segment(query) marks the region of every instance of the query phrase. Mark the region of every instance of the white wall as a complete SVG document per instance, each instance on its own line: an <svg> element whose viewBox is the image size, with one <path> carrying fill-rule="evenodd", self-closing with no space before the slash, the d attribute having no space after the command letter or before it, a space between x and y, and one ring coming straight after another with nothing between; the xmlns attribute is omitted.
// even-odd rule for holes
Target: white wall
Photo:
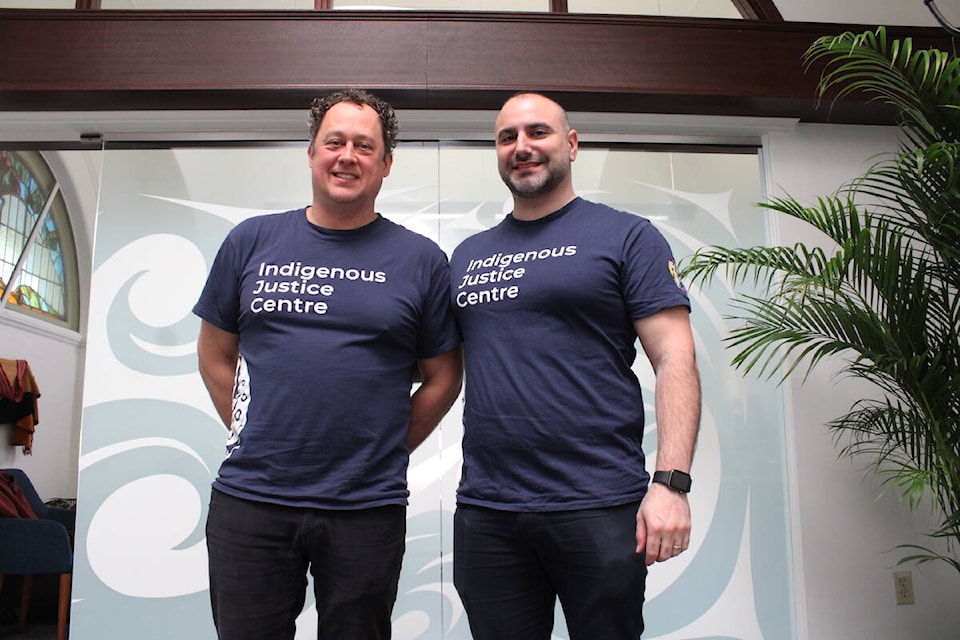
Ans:
<svg viewBox="0 0 960 640"><path fill-rule="evenodd" d="M100 153L75 151L44 154L61 185L70 216L77 249L81 294L81 329L79 333L54 328L43 322L30 321L15 313L0 313L0 331L3 347L2 358L27 359L41 392L39 403L39 422L36 427L32 455L24 455L20 447L10 447L5 432L0 442L0 467L22 468L26 471L43 499L76 496L80 417L86 311L89 291L91 252L99 182Z"/></svg>
<svg viewBox="0 0 960 640"><path fill-rule="evenodd" d="M83 369L82 350L78 336L63 335L67 332L52 333L43 329L25 329L18 323L0 320L0 332L3 336L4 357L27 360L40 388L39 419L34 436L32 455L24 455L20 447L9 447L5 426L0 447L0 467L24 468L41 496L44 500L56 497L76 497L76 490L79 425L79 399L81 378Z"/></svg>
<svg viewBox="0 0 960 640"><path fill-rule="evenodd" d="M818 370L803 383L797 375L789 382L786 408L794 467L791 481L797 519L794 524L798 597L806 612L801 611L801 638L893 640L920 638L927 640L955 640L960 632L960 607L956 606L960 575L941 566L910 567L915 585L916 605L895 605L892 569L901 554L892 548L907 543L930 545L924 535L935 522L927 518L928 512L913 514L894 491L880 497L880 481L864 477L865 460L855 461L838 457L838 448L824 424L845 413L856 399L872 392L857 382L832 378L833 371ZM803 201L832 193L841 183L860 174L868 166L872 155L896 149L896 131L892 128L856 126L800 125L795 131L772 133L766 137L764 148L769 194L788 194ZM784 218L773 227L777 244L818 243L823 239L800 222Z"/></svg>

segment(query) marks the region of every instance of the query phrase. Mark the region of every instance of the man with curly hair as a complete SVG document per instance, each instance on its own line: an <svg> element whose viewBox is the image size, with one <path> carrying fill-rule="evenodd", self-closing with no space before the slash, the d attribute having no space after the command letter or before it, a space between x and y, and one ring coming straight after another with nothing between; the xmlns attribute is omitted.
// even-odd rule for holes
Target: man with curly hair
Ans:
<svg viewBox="0 0 960 640"><path fill-rule="evenodd" d="M297 210L249 218L232 229L221 247L194 312L202 319L198 350L200 372L217 411L229 431L226 456L214 481L207 523L211 602L219 638L233 640L292 639L304 604L308 570L313 579L320 639L371 640L389 638L405 539L407 497L406 472L410 452L427 437L458 396L461 380L460 338L448 304L449 270L446 257L436 244L380 216L374 202L391 167L399 127L391 105L364 91L346 90L313 100L308 155L313 187L313 203ZM413 374L423 381L411 396Z"/></svg>

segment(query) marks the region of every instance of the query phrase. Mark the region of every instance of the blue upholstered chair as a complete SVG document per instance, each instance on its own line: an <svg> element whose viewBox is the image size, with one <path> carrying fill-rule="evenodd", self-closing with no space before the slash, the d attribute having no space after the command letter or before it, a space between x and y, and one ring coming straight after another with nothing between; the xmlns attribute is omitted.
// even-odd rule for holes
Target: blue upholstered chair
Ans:
<svg viewBox="0 0 960 640"><path fill-rule="evenodd" d="M14 477L16 483L29 502L38 519L0 517L0 590L5 575L24 575L19 622L21 632L26 628L26 618L33 587L33 576L37 574L60 574L57 640L66 640L67 621L70 599L73 556L72 541L75 524L75 512L71 510L49 508L40 498L26 474L20 469L0 469Z"/></svg>

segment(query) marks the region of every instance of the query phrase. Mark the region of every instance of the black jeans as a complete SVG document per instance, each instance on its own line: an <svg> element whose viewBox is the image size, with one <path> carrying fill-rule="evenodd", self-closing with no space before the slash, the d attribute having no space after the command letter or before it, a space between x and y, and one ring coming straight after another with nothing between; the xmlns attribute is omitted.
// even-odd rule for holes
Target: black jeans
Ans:
<svg viewBox="0 0 960 640"><path fill-rule="evenodd" d="M454 582L466 610L474 640L549 640L553 628L555 601L559 598L571 640L638 640L643 630L642 606L647 572L643 554L637 554L635 536L637 503L610 508L555 512L508 512L458 504L454 519Z"/></svg>
<svg viewBox="0 0 960 640"><path fill-rule="evenodd" d="M308 568L314 578L319 640L385 640L391 637L391 614L395 602L406 533L405 507L400 504L361 510L323 510L288 507L239 499L213 490L206 529L209 556L210 590L214 620L220 640L293 640L296 620L304 607Z"/></svg>

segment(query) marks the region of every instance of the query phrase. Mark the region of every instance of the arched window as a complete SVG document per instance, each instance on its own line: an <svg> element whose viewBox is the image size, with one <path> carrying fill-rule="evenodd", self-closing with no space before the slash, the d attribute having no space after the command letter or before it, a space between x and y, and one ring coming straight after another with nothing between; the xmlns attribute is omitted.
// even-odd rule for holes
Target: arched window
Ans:
<svg viewBox="0 0 960 640"><path fill-rule="evenodd" d="M19 311L69 329L77 330L79 322L79 292L76 255L73 235L59 183L41 155L36 152L0 151L0 297L0 313Z"/></svg>

